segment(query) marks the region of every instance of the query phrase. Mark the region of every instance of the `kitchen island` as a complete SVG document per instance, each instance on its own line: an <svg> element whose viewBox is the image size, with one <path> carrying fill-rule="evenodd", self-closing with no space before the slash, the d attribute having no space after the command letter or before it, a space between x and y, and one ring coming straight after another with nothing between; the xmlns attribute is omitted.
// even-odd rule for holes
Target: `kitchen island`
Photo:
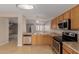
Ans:
<svg viewBox="0 0 79 59"><path fill-rule="evenodd" d="M52 36L51 36L47 33L36 33L32 35L32 45L51 45L52 40L51 42L52 39Z"/></svg>
<svg viewBox="0 0 79 59"><path fill-rule="evenodd" d="M50 33L23 33L23 40L21 41L25 42L23 41L27 41L27 39L24 39L24 37L28 37L29 34L31 37L31 44L34 45L51 45L52 43L52 35L51 37Z"/></svg>

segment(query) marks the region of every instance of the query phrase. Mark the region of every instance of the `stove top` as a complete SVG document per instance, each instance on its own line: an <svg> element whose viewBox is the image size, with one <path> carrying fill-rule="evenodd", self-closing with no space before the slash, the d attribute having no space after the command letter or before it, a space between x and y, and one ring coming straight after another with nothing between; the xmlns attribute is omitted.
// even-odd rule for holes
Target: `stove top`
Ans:
<svg viewBox="0 0 79 59"><path fill-rule="evenodd" d="M55 36L53 37L56 41L61 42L62 42L62 36Z"/></svg>

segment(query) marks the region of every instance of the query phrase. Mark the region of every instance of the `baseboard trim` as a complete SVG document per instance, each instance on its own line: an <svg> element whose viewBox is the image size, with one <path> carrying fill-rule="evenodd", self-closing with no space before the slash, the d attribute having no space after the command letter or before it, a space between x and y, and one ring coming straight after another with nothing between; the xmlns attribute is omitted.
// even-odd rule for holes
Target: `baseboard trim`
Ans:
<svg viewBox="0 0 79 59"><path fill-rule="evenodd" d="M8 41L2 41L4 42L0 42L0 46L6 44L10 42Z"/></svg>
<svg viewBox="0 0 79 59"><path fill-rule="evenodd" d="M18 43L17 45L18 47L22 47L22 43Z"/></svg>

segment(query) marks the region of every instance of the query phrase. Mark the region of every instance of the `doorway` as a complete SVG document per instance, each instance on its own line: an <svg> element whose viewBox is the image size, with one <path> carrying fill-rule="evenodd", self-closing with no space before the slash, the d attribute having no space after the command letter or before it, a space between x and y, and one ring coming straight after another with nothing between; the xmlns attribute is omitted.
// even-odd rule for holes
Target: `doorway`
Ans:
<svg viewBox="0 0 79 59"><path fill-rule="evenodd" d="M18 33L18 18L16 17L13 17L9 18L9 43L11 43L17 45Z"/></svg>

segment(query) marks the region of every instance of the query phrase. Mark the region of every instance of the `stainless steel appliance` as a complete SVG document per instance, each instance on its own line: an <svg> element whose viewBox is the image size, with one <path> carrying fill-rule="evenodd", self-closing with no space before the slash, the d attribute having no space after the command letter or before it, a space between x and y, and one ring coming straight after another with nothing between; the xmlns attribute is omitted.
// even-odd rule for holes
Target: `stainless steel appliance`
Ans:
<svg viewBox="0 0 79 59"><path fill-rule="evenodd" d="M23 35L23 44L26 45L32 44L32 40L31 35Z"/></svg>
<svg viewBox="0 0 79 59"><path fill-rule="evenodd" d="M63 42L77 42L77 34L76 33L68 32L64 32L63 31L62 36L57 36L53 37L54 39L53 44L53 48L56 53L61 54L63 53L62 48L63 50L62 45L63 47Z"/></svg>
<svg viewBox="0 0 79 59"><path fill-rule="evenodd" d="M62 40L61 42L62 38L61 36L54 36L56 37L52 37L54 38L53 43L53 47L54 51L58 54L62 54Z"/></svg>
<svg viewBox="0 0 79 59"><path fill-rule="evenodd" d="M61 29L66 29L70 30L71 28L71 20L69 19L65 20L64 20L60 22L59 21L58 27Z"/></svg>
<svg viewBox="0 0 79 59"><path fill-rule="evenodd" d="M62 41L65 42L77 42L77 34L76 33L68 32L63 32L62 35Z"/></svg>

